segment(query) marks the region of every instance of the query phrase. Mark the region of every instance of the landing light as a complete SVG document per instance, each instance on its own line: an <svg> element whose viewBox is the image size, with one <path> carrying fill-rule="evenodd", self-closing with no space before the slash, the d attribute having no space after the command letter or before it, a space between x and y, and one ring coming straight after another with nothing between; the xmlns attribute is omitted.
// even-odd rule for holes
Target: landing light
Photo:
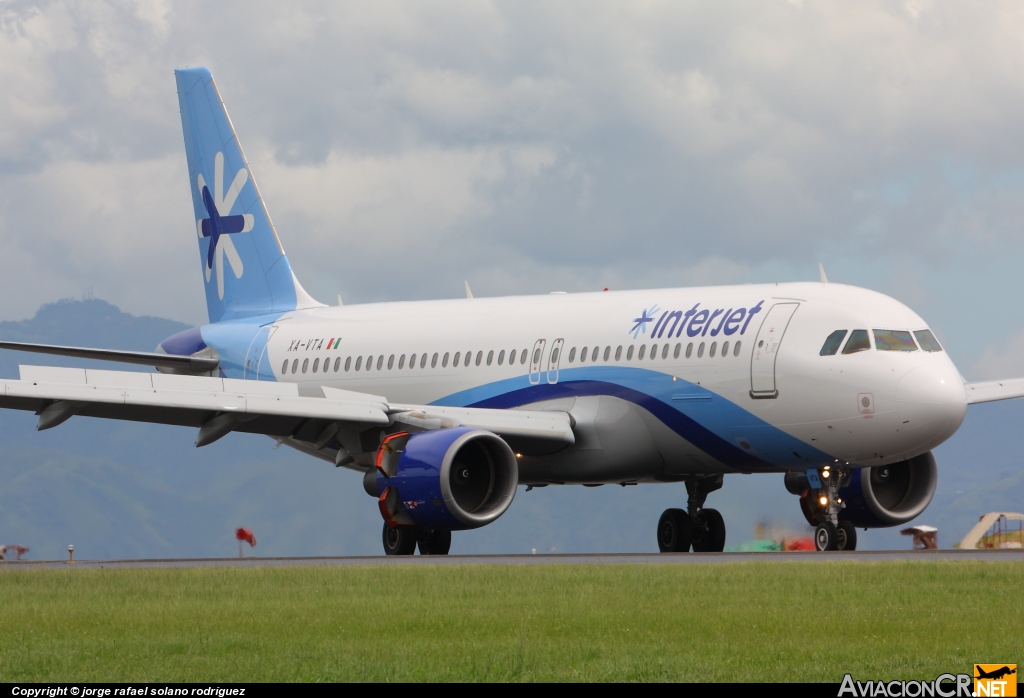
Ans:
<svg viewBox="0 0 1024 698"><path fill-rule="evenodd" d="M828 502L828 498L825 496L821 496L819 500L821 506L827 506Z"/></svg>
<svg viewBox="0 0 1024 698"><path fill-rule="evenodd" d="M830 473L828 469L827 468L823 471L822 476L824 479L828 479L830 475Z"/></svg>

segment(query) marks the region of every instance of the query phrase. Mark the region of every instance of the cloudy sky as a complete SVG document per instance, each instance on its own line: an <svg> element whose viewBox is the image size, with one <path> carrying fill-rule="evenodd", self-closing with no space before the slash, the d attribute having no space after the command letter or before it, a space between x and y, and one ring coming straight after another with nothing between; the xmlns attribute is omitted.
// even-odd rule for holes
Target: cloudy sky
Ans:
<svg viewBox="0 0 1024 698"><path fill-rule="evenodd" d="M24 2L0 2L0 320L29 317L41 303L91 290L128 311L202 323L205 313L173 73L174 67L207 65L214 74L294 268L308 290L323 302L458 297L467 278L477 295L816 279L821 261L831 280L871 287L908 303L934 326L969 379L1024 374L1024 7L1020 2L637 2L362 2L358 3Z"/></svg>

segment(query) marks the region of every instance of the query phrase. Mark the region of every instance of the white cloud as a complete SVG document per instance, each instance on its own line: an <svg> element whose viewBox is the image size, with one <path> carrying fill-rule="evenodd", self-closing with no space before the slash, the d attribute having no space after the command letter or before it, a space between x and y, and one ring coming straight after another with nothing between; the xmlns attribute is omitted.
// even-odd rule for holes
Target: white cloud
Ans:
<svg viewBox="0 0 1024 698"><path fill-rule="evenodd" d="M946 0L856 4L678 3L339 3L39 2L6 4L0 15L0 240L6 269L0 277L0 314L26 315L42 302L89 285L126 308L194 320L203 316L172 70L185 64L211 66L297 272L311 291L327 298L343 291L349 300L457 295L466 276L479 294L787 278L812 278L818 260L859 282L922 303L914 308L948 327L947 346L975 361L977 328L997 340L1024 326L1024 307L996 308L991 299L1014 294L1015 259L1024 254L1019 228L1024 220L1024 83L1024 6L1008 0L977 7ZM158 211L154 226L133 227Z"/></svg>

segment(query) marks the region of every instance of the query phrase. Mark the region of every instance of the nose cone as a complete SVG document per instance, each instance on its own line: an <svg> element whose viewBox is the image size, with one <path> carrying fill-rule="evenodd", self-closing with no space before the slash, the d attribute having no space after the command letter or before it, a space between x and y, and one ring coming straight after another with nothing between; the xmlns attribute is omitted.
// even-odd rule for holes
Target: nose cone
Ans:
<svg viewBox="0 0 1024 698"><path fill-rule="evenodd" d="M910 432L929 448L936 446L956 432L965 417L967 405L965 389L953 365L936 364L916 367L902 377L897 384L897 407L902 424L901 431Z"/></svg>

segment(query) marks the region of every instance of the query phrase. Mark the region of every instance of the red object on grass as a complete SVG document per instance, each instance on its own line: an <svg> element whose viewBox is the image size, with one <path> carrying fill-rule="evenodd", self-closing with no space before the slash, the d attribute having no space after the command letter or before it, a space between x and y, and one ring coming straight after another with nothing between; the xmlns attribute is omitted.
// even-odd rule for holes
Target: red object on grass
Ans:
<svg viewBox="0 0 1024 698"><path fill-rule="evenodd" d="M251 529L243 527L235 530L236 540L248 542L251 547L256 547L257 542Z"/></svg>

